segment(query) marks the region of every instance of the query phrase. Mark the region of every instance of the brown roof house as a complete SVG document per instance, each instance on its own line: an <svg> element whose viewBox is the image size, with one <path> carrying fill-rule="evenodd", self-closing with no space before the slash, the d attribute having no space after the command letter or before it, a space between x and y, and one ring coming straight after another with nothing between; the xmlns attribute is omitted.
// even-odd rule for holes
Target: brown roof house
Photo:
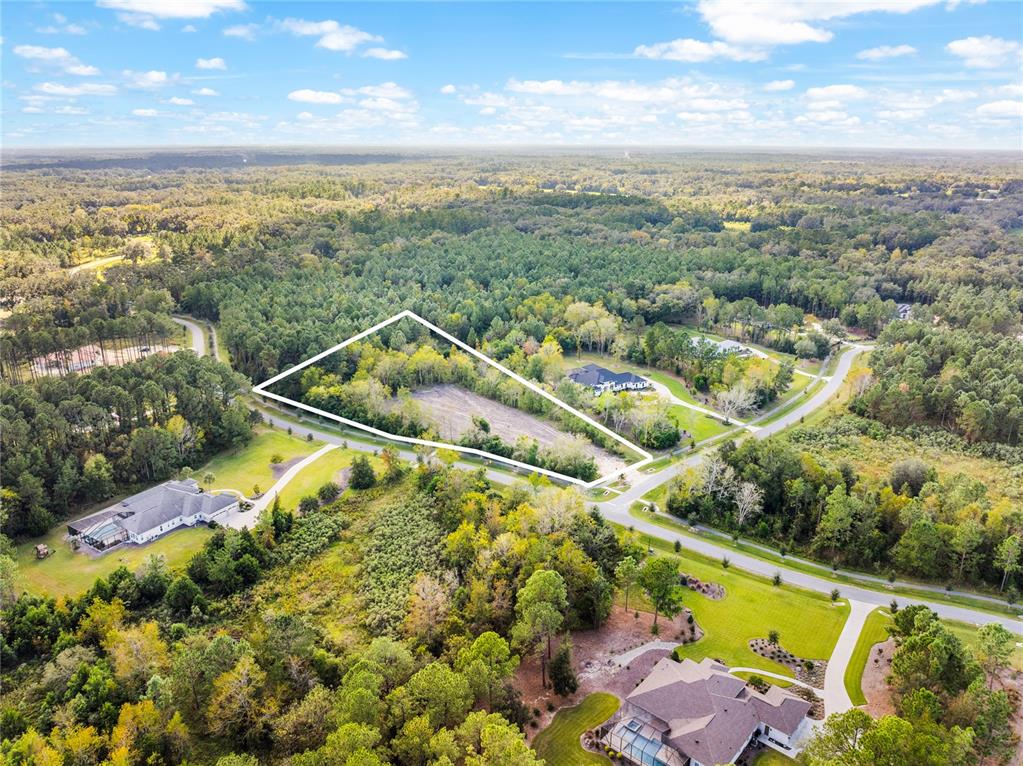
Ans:
<svg viewBox="0 0 1023 766"><path fill-rule="evenodd" d="M750 689L743 680L728 673L726 667L708 658L698 663L688 659L677 662L667 656L656 664L648 675L629 695L603 740L605 744L640 766L711 766L734 763L748 746L757 740L791 755L811 727L807 715L811 704L773 685L765 695Z"/></svg>

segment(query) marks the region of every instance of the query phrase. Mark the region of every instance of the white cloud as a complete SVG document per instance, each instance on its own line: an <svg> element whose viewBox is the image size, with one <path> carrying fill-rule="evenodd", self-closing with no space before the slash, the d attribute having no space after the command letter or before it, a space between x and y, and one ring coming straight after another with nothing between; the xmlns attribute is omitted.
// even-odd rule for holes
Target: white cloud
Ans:
<svg viewBox="0 0 1023 766"><path fill-rule="evenodd" d="M108 84L90 83L85 83L73 86L69 86L58 83L44 82L34 86L35 90L50 96L61 97L98 96L111 96L117 94L118 90L116 86Z"/></svg>
<svg viewBox="0 0 1023 766"><path fill-rule="evenodd" d="M217 57L212 58L198 58L195 64L196 68L204 70L226 70L227 66L223 58Z"/></svg>
<svg viewBox="0 0 1023 766"><path fill-rule="evenodd" d="M528 80L522 81L512 78L506 85L507 89L513 92L541 95L553 95L560 96L579 95L585 91L585 84L573 82L567 83L561 80Z"/></svg>
<svg viewBox="0 0 1023 766"><path fill-rule="evenodd" d="M784 80L776 80L766 83L763 87L764 90L770 92L778 92L790 90L795 86L795 81L790 79Z"/></svg>
<svg viewBox="0 0 1023 766"><path fill-rule="evenodd" d="M858 86L847 84L836 84L827 86L809 88L806 92L806 97L814 101L839 102L865 98L868 94L866 90Z"/></svg>
<svg viewBox="0 0 1023 766"><path fill-rule="evenodd" d="M207 18L216 12L225 11L241 11L247 9L243 0L97 0L97 6L130 13L143 14L159 18Z"/></svg>
<svg viewBox="0 0 1023 766"><path fill-rule="evenodd" d="M133 109L131 113L135 116L142 117L155 117L159 115L158 110L149 108L139 108L137 109Z"/></svg>
<svg viewBox="0 0 1023 766"><path fill-rule="evenodd" d="M236 25L228 27L223 30L223 35L229 37L235 37L243 39L250 42L256 40L256 34L259 29L259 25L254 23Z"/></svg>
<svg viewBox="0 0 1023 766"><path fill-rule="evenodd" d="M350 96L361 95L368 96L374 98L401 100L412 98L411 92L404 88L393 82L386 82L381 84L364 86L356 89L344 89L340 92Z"/></svg>
<svg viewBox="0 0 1023 766"><path fill-rule="evenodd" d="M747 0L700 0L697 6L699 13L717 37L734 44L757 46L767 46L813 42L828 42L834 34L820 23L869 12L907 13L916 9L941 2L943 0L842 0L780 0L752 3Z"/></svg>
<svg viewBox="0 0 1023 766"><path fill-rule="evenodd" d="M56 108L54 112L58 114L79 115L87 114L89 110L85 107L68 105L63 105Z"/></svg>
<svg viewBox="0 0 1023 766"><path fill-rule="evenodd" d="M446 84L440 88L440 93L444 94L449 95L456 93L456 87L452 84Z"/></svg>
<svg viewBox="0 0 1023 766"><path fill-rule="evenodd" d="M166 103L178 106L189 106L194 105L195 102L191 99L178 97L173 97L164 101Z"/></svg>
<svg viewBox="0 0 1023 766"><path fill-rule="evenodd" d="M634 55L644 58L695 63L703 62L718 58L725 58L737 61L755 61L765 59L767 54L760 50L740 48L721 41L707 42L688 38L647 45L641 45L635 48Z"/></svg>
<svg viewBox="0 0 1023 766"><path fill-rule="evenodd" d="M215 90L208 87L202 87L191 92L195 95L207 97L220 96L219 92Z"/></svg>
<svg viewBox="0 0 1023 766"><path fill-rule="evenodd" d="M896 109L894 110L882 110L877 112L877 116L882 119L903 122L914 120L920 118L925 114L924 110L918 109Z"/></svg>
<svg viewBox="0 0 1023 766"><path fill-rule="evenodd" d="M861 60L874 61L911 55L918 53L915 47L905 44L894 46L880 46L863 50L856 54L856 58Z"/></svg>
<svg viewBox="0 0 1023 766"><path fill-rule="evenodd" d="M366 57L384 60L399 60L408 59L407 54L400 50L396 50L379 47L374 47L366 50L362 55Z"/></svg>
<svg viewBox="0 0 1023 766"><path fill-rule="evenodd" d="M93 66L85 65L63 47L51 48L32 45L20 45L13 48L13 53L18 56L43 65L56 67L69 74L80 76L92 76L100 73L99 69Z"/></svg>
<svg viewBox="0 0 1023 766"><path fill-rule="evenodd" d="M82 35L87 34L87 30L83 25L75 23L68 23L68 19L63 15L59 13L52 13L51 17L54 23L46 26L36 28L35 31L40 34L59 34Z"/></svg>
<svg viewBox="0 0 1023 766"><path fill-rule="evenodd" d="M290 92L287 96L289 100L305 103L324 104L341 104L345 99L338 93L334 92L311 90L313 89L301 89Z"/></svg>
<svg viewBox="0 0 1023 766"><path fill-rule="evenodd" d="M998 119L1017 118L1023 118L1023 101L1009 100L1000 100L983 104L977 107L976 114L981 117Z"/></svg>
<svg viewBox="0 0 1023 766"><path fill-rule="evenodd" d="M950 42L945 48L948 52L962 59L966 66L972 68L995 68L1014 61L1018 61L1023 47L1018 41L1005 39L988 35L980 37L972 36Z"/></svg>
<svg viewBox="0 0 1023 766"><path fill-rule="evenodd" d="M132 13L118 13L118 19L127 25L151 31L159 31L161 28L155 17L149 15Z"/></svg>
<svg viewBox="0 0 1023 766"><path fill-rule="evenodd" d="M381 42L383 38L349 25L342 25L334 20L327 20L315 22L292 18L288 18L280 23L281 28L298 36L319 36L316 46L329 50L350 53L362 44L370 42Z"/></svg>
<svg viewBox="0 0 1023 766"><path fill-rule="evenodd" d="M845 126L847 127L859 125L860 121L859 117L849 115L846 111L836 110L826 110L824 111L816 111L810 112L804 115L797 116L793 121L797 124L809 124L822 125Z"/></svg>
<svg viewBox="0 0 1023 766"><path fill-rule="evenodd" d="M172 83L178 79L176 75L172 77L167 75L165 71L152 70L144 72L138 72L130 70L125 70L121 73L126 78L128 87L140 89L156 89Z"/></svg>
<svg viewBox="0 0 1023 766"><path fill-rule="evenodd" d="M193 24L188 24L181 28L182 33L195 33L199 30Z"/></svg>

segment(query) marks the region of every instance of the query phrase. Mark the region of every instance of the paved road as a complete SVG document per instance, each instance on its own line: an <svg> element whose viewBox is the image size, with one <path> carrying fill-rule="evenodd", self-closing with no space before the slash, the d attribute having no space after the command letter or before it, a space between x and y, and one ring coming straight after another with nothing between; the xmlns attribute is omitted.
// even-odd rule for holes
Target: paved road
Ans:
<svg viewBox="0 0 1023 766"><path fill-rule="evenodd" d="M629 513L630 506L645 494L702 461L705 454L698 452L654 474L638 474L630 489L611 499L596 503L606 518L670 542L679 541L682 547L716 558L727 556L735 567L770 577L776 572L782 572L787 583L828 594L837 586L841 589L843 597L873 606L889 606L892 594L846 584L841 584L719 546L710 541L679 535L650 522L632 517ZM798 423L802 418L828 403L839 391L857 357L869 347L852 343L841 355L836 368L830 378L823 378L824 386L794 409L761 427L745 438L764 439ZM917 599L897 598L901 604L924 603L941 616L976 624L998 622L1011 631L1023 636L1023 621L1011 617L994 615L966 607ZM347 443L349 448L371 452L379 450L378 446L309 425L298 425L275 418L261 405L261 409L270 424L283 428L291 427L293 433L303 437L311 433L315 439L331 444ZM191 329L195 352L203 356L206 352L200 328L194 321L176 316L175 321ZM503 472L488 470L488 477L506 485L520 478ZM398 450L403 459L415 461L417 456L409 450ZM468 470L478 469L478 465L459 461L456 466ZM211 335L216 349L217 338L214 331Z"/></svg>
<svg viewBox="0 0 1023 766"><path fill-rule="evenodd" d="M172 320L189 331L193 350L199 356L205 356L207 350L205 346L203 332L199 324L192 320L178 316L173 316Z"/></svg>

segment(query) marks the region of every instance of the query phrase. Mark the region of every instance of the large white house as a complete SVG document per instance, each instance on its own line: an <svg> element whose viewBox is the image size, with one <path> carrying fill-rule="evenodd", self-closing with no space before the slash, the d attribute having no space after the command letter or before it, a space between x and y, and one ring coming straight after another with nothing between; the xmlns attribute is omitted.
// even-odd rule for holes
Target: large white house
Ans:
<svg viewBox="0 0 1023 766"><path fill-rule="evenodd" d="M238 508L239 502L235 497L226 494L214 495L204 492L194 479L170 481L139 493L103 510L67 524L68 535L100 550L126 542L142 544L181 526L192 526L221 519L231 511Z"/></svg>
<svg viewBox="0 0 1023 766"><path fill-rule="evenodd" d="M630 372L617 373L591 363L567 372L567 377L577 383L591 388L596 396L606 391L617 392L627 390L641 390L650 386L649 381Z"/></svg>
<svg viewBox="0 0 1023 766"><path fill-rule="evenodd" d="M726 667L707 657L698 663L688 659L679 662L667 657L659 661L643 681L631 692L603 738L605 743L632 763L642 766L711 766L736 762L747 748L756 740L794 756L795 746L808 731L810 703L776 686L763 693L749 688L743 680L728 673Z"/></svg>

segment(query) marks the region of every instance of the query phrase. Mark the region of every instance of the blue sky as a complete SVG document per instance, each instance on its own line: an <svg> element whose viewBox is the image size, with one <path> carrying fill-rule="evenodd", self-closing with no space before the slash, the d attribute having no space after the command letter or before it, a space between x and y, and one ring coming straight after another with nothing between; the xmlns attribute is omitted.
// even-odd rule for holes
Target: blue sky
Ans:
<svg viewBox="0 0 1023 766"><path fill-rule="evenodd" d="M957 0L696 0L692 2L436 3L265 3L242 0L100 0L74 3L5 2L2 19L2 143L4 147L269 144L440 145L735 145L1023 149L1023 3Z"/></svg>

